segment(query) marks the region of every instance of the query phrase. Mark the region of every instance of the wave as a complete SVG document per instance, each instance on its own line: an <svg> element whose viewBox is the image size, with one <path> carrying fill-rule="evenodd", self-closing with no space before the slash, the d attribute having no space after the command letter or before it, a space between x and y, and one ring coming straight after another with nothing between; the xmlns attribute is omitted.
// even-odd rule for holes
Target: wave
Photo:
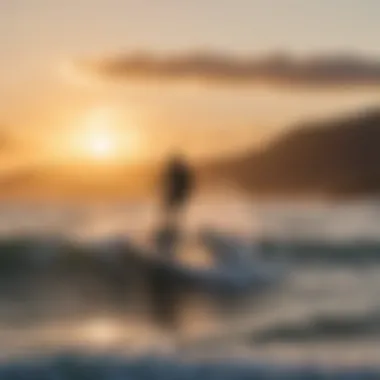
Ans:
<svg viewBox="0 0 380 380"><path fill-rule="evenodd" d="M205 296L210 296L216 302L223 304L231 298L237 299L237 295L224 290L210 282L206 284L183 275L177 271L162 270L136 257L132 245L125 239L113 239L88 243L75 242L65 239L53 239L28 237L0 240L0 321L6 324L17 325L42 323L46 320L62 321L96 315L105 311L112 315L131 315L141 312L150 313L156 322L172 325L176 323L178 305L178 299L183 300L190 293L200 293Z"/></svg>
<svg viewBox="0 0 380 380"><path fill-rule="evenodd" d="M272 343L310 343L332 341L336 342L341 341L357 339L368 337L380 337L380 310L374 310L367 313L356 315L323 315L315 316L305 321L292 323L280 324L272 328L253 333L252 340L255 343L267 344Z"/></svg>
<svg viewBox="0 0 380 380"><path fill-rule="evenodd" d="M44 270L55 269L59 266L68 266L72 269L86 266L91 269L98 265L116 269L125 262L129 245L129 240L124 238L117 238L94 242L90 244L63 238L24 236L0 238L0 275L3 276L34 271L41 268ZM291 243L287 242L261 241L252 247L252 254L259 254L264 258L270 259L280 257L294 263L323 263L327 265L337 263L341 264L380 263L380 244L367 242L340 244L317 242L304 243L300 242Z"/></svg>
<svg viewBox="0 0 380 380"><path fill-rule="evenodd" d="M13 238L4 238L0 240L0 295L2 304L7 301L14 303L18 301L26 305L34 300L41 306L37 312L48 315L49 311L43 308L44 302L55 313L60 316L78 309L84 305L89 312L96 307L110 310L119 308L138 297L139 293L146 291L146 280L150 281L154 276L147 267L133 259L133 255L128 254L128 240L112 239L87 243L58 238L18 236ZM291 245L281 244L277 245L263 244L259 251L265 259L284 254L291 264L322 263L329 266L338 263L352 264L360 262L365 263L380 263L380 246L358 245L343 247L321 245ZM60 310L57 302L62 298L66 298L70 293L72 310L67 304ZM18 313L19 319L27 320L31 311L24 308ZM176 280L176 290L185 291L188 284ZM7 312L7 308L0 308L0 320ZM98 301L91 304L88 300ZM10 320L15 321L12 315Z"/></svg>
<svg viewBox="0 0 380 380"><path fill-rule="evenodd" d="M97 380L140 379L185 379L189 380L194 379L202 380L223 379L237 380L242 379L316 379L324 379L339 380L350 379L373 380L380 378L380 368L329 368L301 366L278 366L269 364L240 362L230 362L214 360L213 362L193 362L156 357L136 358L123 358L114 356L101 356L96 357L76 355L60 355L55 357L45 358L30 358L26 360L20 360L0 365L0 376L1 380L30 379L48 380L59 379L82 380L86 379Z"/></svg>
<svg viewBox="0 0 380 380"><path fill-rule="evenodd" d="M370 242L366 241L360 242L338 243L329 243L316 241L314 242L279 242L267 240L259 243L258 246L264 257L271 258L286 255L286 258L294 263L307 264L320 264L324 265L339 264L351 265L380 263L380 244L376 242Z"/></svg>
<svg viewBox="0 0 380 380"><path fill-rule="evenodd" d="M176 278L175 286L166 286L166 279L159 278L146 266L141 261L137 262L128 252L128 240L114 239L84 243L67 239L29 236L0 239L0 321L14 325L40 323L46 320L61 320L96 315L102 311L117 315L125 315L130 311L134 313L140 308L142 302L146 302L155 309L158 318L166 319L163 314L174 314L177 299L188 293L189 284ZM357 262L380 263L380 250L366 245L341 247L318 245L312 246L298 245L287 246L282 244L275 246L263 245L261 253L268 258L286 254L291 264L320 262L330 265L337 263L353 263ZM267 332L271 340L277 334ZM224 300L215 300L224 306ZM232 308L231 304L227 302L227 308ZM312 323L318 326L318 320ZM285 330L293 327L285 326Z"/></svg>
<svg viewBox="0 0 380 380"><path fill-rule="evenodd" d="M44 322L44 320L62 320L95 315L105 310L109 313L125 313L125 308L136 304L143 289L148 284L141 284L141 278L149 280L147 269L132 260L131 256L124 254L116 255L115 241L110 244L101 244L94 246L78 243L63 239L40 239L27 237L7 239L0 242L0 320L11 325L27 325Z"/></svg>

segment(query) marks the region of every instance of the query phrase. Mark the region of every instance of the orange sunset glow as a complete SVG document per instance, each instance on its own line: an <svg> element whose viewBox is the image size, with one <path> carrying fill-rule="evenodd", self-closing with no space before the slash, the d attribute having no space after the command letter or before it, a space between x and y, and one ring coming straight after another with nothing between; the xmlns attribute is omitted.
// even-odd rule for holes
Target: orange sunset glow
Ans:
<svg viewBox="0 0 380 380"><path fill-rule="evenodd" d="M348 29L332 18L318 44L313 36L321 32L319 25L310 25L310 31L298 30L306 17L329 14L323 5L300 5L302 12L293 14L281 1L277 6L283 16L267 23L265 13L271 8L264 2L257 0L237 6L210 0L200 7L195 2L177 3L169 16L156 2L148 5L112 0L50 2L45 0L0 3L0 17L5 33L1 33L2 46L12 46L8 53L4 49L0 66L0 130L3 144L0 179L7 184L6 193L18 194L27 189L26 180L40 183L44 194L50 190L44 181L50 181L51 173L58 173L54 165L75 167L81 180L91 176L83 166L101 170L122 167L129 184L145 179L144 170L132 175L136 167L157 167L174 151L181 151L198 166L210 161L227 160L263 149L279 137L294 130L298 124L364 109L379 103L378 76L371 68L377 67L375 51L376 44L364 30L366 24L377 25L377 20L360 19L363 28ZM220 11L228 18L222 23L211 21L208 16ZM347 55L335 46L349 47ZM275 40L287 34L288 42ZM194 19L204 20L194 29ZM103 178L108 187L112 187L110 178ZM351 10L346 8L346 17L350 18ZM32 177L33 172L44 173ZM327 30L336 31L327 35Z"/></svg>
<svg viewBox="0 0 380 380"><path fill-rule="evenodd" d="M139 159L141 155L141 134L132 122L129 124L122 119L119 111L110 107L106 107L98 106L84 111L79 117L73 119L68 138L64 141L56 141L57 149L61 151L61 156L63 160L68 159L72 157L81 161L90 161L102 163L117 164L132 162Z"/></svg>

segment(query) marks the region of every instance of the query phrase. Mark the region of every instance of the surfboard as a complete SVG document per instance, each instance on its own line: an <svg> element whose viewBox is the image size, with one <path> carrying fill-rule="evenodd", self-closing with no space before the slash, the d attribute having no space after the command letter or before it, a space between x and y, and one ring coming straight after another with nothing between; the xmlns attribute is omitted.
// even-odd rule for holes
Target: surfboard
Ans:
<svg viewBox="0 0 380 380"><path fill-rule="evenodd" d="M153 247L145 247L141 245L130 243L127 251L130 256L148 269L157 272L173 281L184 282L198 286L204 289L223 292L242 293L273 285L281 281L284 276L284 270L283 266L276 263L269 263L256 258L251 248L238 240L216 232L208 232L202 234L200 238L201 243L205 245L212 255L216 258L214 266L205 268L189 266L174 257L171 252L167 255L163 252Z"/></svg>

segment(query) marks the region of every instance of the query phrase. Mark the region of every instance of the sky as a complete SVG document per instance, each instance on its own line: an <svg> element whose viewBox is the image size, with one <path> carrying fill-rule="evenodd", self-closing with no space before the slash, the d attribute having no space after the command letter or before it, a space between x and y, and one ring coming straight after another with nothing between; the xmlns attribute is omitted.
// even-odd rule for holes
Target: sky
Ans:
<svg viewBox="0 0 380 380"><path fill-rule="evenodd" d="M159 0L0 0L0 121L5 132L18 141L17 146L9 151L16 165L36 158L36 146L41 157L49 158L68 155L72 137L78 140L84 127L79 120L90 119L102 109L111 108L120 114L120 127L139 148L128 157L154 157L182 144L183 138L187 141L185 148L193 155L225 154L260 145L297 121L351 110L379 103L378 88L363 86L352 90L326 87L317 90L307 85L302 88L260 85L236 86L224 83L217 85L164 81L149 83L139 78L138 82L123 78L112 80L106 76L96 81L75 70L77 61L119 59L137 51L173 60L178 56L187 56L197 52L211 52L236 59L244 57L261 57L275 53L283 53L299 59L314 59L324 56L348 55L376 61L380 60L379 25L380 4L379 0Z"/></svg>
<svg viewBox="0 0 380 380"><path fill-rule="evenodd" d="M182 50L205 48L250 52L255 51L288 50L303 53L353 51L380 55L380 49L377 39L380 29L378 22L380 3L376 0L198 0L189 1L167 0L4 0L0 1L1 41L3 47L2 56L11 59L20 57L29 58L59 54L112 51L125 49Z"/></svg>

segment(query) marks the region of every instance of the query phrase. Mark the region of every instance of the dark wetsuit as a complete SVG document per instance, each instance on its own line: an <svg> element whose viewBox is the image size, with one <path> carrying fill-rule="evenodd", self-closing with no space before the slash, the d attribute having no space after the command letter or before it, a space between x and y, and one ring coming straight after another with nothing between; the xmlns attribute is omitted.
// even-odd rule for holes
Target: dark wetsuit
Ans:
<svg viewBox="0 0 380 380"><path fill-rule="evenodd" d="M168 165L164 180L164 206L167 212L177 211L187 200L190 194L192 187L192 176L191 172L189 168L185 162L179 158L175 158Z"/></svg>
<svg viewBox="0 0 380 380"><path fill-rule="evenodd" d="M180 212L187 201L190 195L192 188L192 174L190 169L185 162L179 157L174 157L169 163L164 174L163 193L163 218L156 235L156 242L162 251L168 252L173 251L178 240L178 236L181 222L181 214Z"/></svg>

